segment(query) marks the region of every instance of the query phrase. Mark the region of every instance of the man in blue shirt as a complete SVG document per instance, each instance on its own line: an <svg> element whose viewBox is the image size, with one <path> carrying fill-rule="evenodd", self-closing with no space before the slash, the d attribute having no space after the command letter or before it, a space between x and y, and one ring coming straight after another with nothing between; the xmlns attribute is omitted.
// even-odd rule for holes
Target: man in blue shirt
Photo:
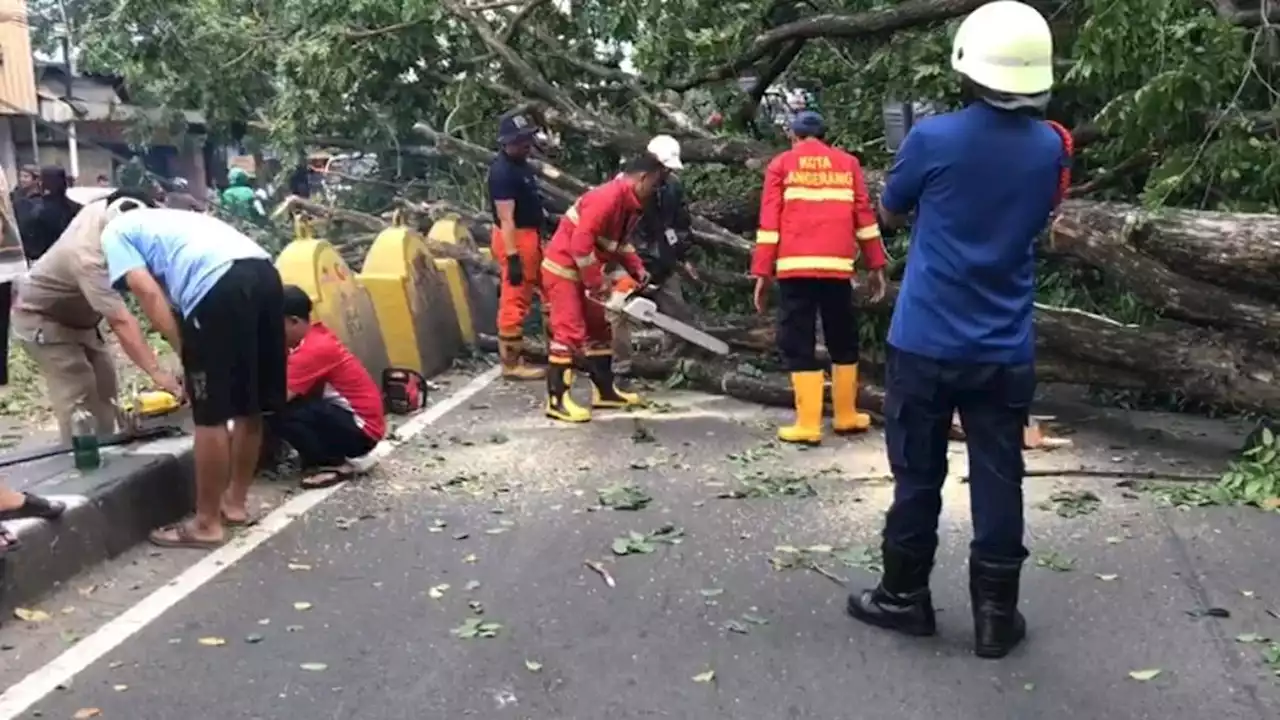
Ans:
<svg viewBox="0 0 1280 720"><path fill-rule="evenodd" d="M247 523L247 494L254 475L262 437L262 413L282 408L286 394L286 355L283 324L283 290L281 280L266 251L226 223L211 216L170 209L137 209L112 218L103 229L101 241L111 284L134 294L148 319L181 356L195 425L196 513L191 521L153 531L151 540L161 546L209 548L222 544L226 538L224 524Z"/></svg>
<svg viewBox="0 0 1280 720"><path fill-rule="evenodd" d="M878 587L850 597L847 610L860 621L914 635L932 635L936 630L928 582L938 542L937 530L952 414L957 409L966 431L974 534L970 550L970 586L975 626L975 653L982 657L1003 657L1025 637L1025 622L1017 608L1020 568L1028 553L1023 545L1022 434L1035 388L1033 316L1035 241L1053 213L1067 156L1063 138L1042 118L1052 85L1052 41L1047 21L1034 9L1017 1L1001 0L978 8L963 22L954 41L952 67L960 73L969 104L963 110L926 119L910 130L887 179L879 210L884 224L901 226L912 211L916 212L905 276L890 325L885 407L887 451L895 479L895 495L883 533L884 574Z"/></svg>
<svg viewBox="0 0 1280 720"><path fill-rule="evenodd" d="M499 352L504 377L515 380L531 380L545 377L543 370L525 365L523 358L523 327L539 284L539 269L542 261L541 238L545 217L533 167L528 162L538 128L530 119L521 114L511 114L500 120L498 139L500 151L489 167L488 187L494 222L491 239L491 250L501 269L502 276L497 323L499 338ZM546 310L544 301L544 327L546 323Z"/></svg>

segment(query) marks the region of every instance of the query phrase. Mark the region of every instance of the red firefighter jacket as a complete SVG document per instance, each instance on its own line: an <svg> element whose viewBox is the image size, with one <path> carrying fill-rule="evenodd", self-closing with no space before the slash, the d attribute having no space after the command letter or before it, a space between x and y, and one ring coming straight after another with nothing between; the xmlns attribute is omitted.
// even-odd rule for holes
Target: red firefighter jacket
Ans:
<svg viewBox="0 0 1280 720"><path fill-rule="evenodd" d="M852 155L815 139L805 139L774 158L766 169L756 241L750 272L756 277L801 278L852 278L859 245L868 269L881 269L887 262L876 217L871 205L859 161Z"/></svg>
<svg viewBox="0 0 1280 720"><path fill-rule="evenodd" d="M609 182L585 192L564 215L544 252L542 271L577 282L589 288L599 287L604 282L603 265L616 260L634 278L641 279L646 275L643 263L627 239L640 218L642 204L626 176L619 176Z"/></svg>

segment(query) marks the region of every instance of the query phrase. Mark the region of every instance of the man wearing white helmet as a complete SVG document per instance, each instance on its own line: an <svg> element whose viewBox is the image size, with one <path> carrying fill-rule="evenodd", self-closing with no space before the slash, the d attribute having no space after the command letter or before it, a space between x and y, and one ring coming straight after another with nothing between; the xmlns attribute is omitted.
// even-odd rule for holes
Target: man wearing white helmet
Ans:
<svg viewBox="0 0 1280 720"><path fill-rule="evenodd" d="M176 378L162 367L137 321L109 281L100 239L104 227L114 215L148 206L142 195L119 190L108 197L86 204L59 238L18 283L12 314L13 334L37 365L47 384L50 402L64 442L71 441L70 416L77 406L83 406L95 416L98 434L104 437L115 432L117 380L111 354L98 327L104 318L125 354L162 389L181 394Z"/></svg>
<svg viewBox="0 0 1280 720"><path fill-rule="evenodd" d="M1010 0L999 0L977 9L964 20L954 41L952 59L968 102L963 110L924 119L905 138L886 182L879 209L883 224L900 227L913 210L915 217L905 275L889 331L886 382L886 443L896 491L883 533L884 573L877 587L849 597L848 612L863 622L913 635L933 635L936 628L928 583L937 546L941 491L948 469L948 434L953 411L958 411L967 434L973 529L969 568L977 656L1003 658L1025 637L1026 623L1017 609L1021 566L1028 554L1024 546L1022 434L1035 388L1033 315L1035 239L1049 222L1069 174L1070 136L1043 119L1053 83L1052 39L1048 23L1033 7Z"/></svg>
<svg viewBox="0 0 1280 720"><path fill-rule="evenodd" d="M669 135L657 135L650 140L646 148L666 169L662 184L646 203L640 220L633 234L632 241L650 274L652 283L663 288L667 297L679 303L682 298L678 271L696 280L696 272L685 258L690 247L691 221L681 182L675 173L684 168L679 140ZM632 371L631 327L626 317L618 316L613 319L614 371L622 387L627 385L626 379ZM684 316L681 308L664 307L665 311ZM624 273L622 269L615 269L614 273Z"/></svg>

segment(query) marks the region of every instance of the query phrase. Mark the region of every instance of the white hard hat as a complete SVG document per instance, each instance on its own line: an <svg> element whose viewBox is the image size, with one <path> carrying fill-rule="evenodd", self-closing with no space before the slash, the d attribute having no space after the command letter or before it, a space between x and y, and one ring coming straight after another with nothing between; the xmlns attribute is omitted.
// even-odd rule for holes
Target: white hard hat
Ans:
<svg viewBox="0 0 1280 720"><path fill-rule="evenodd" d="M681 149L678 140L669 135L659 135L652 138L648 144L647 151L654 156L666 167L671 170L679 170L684 167L681 160Z"/></svg>
<svg viewBox="0 0 1280 720"><path fill-rule="evenodd" d="M1016 0L999 0L975 9L962 23L953 42L951 65L953 69L978 85L998 92L1016 95L1036 95L1046 93L1053 87L1053 41L1048 21L1034 8Z"/></svg>

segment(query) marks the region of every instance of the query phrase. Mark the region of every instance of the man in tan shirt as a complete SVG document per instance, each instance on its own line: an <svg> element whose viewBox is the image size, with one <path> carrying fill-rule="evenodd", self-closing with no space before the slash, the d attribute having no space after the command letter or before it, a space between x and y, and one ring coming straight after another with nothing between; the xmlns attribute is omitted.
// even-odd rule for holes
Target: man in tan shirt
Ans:
<svg viewBox="0 0 1280 720"><path fill-rule="evenodd" d="M49 398L64 440L71 439L70 415L81 404L96 417L99 436L111 434L115 429L117 382L111 355L98 326L105 319L126 355L161 388L181 396L181 389L173 375L161 368L156 355L147 343L139 323L110 284L100 238L114 203L127 195L120 192L86 205L50 250L32 265L27 275L19 280L12 312L13 334L38 365L47 382ZM142 207L149 203L135 197L122 202Z"/></svg>

